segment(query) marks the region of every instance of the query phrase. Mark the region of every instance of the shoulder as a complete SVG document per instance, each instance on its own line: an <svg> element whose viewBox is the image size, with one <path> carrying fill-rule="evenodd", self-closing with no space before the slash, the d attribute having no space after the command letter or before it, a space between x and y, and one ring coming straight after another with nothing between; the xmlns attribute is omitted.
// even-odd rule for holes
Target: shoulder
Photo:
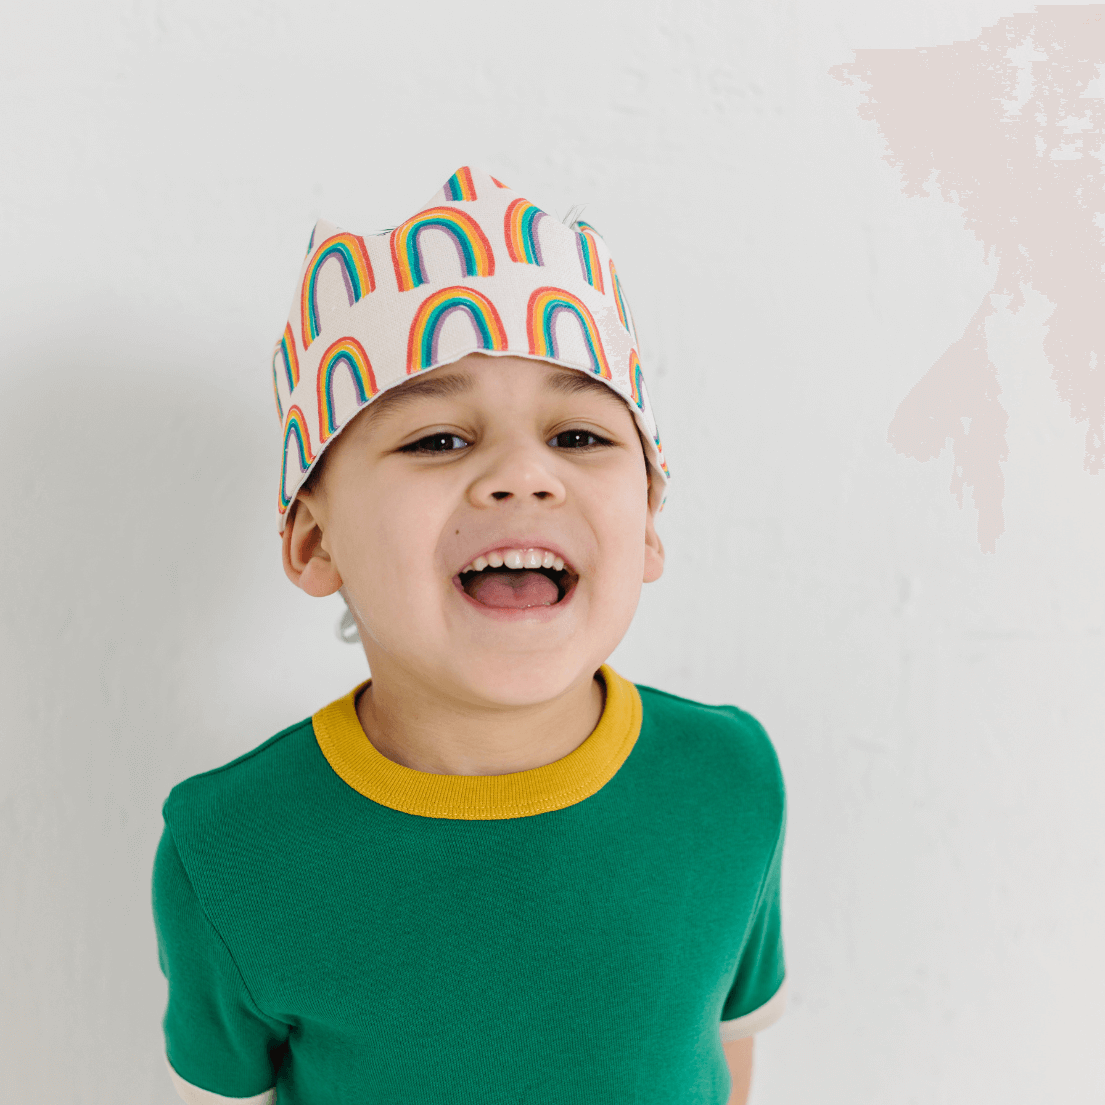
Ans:
<svg viewBox="0 0 1105 1105"><path fill-rule="evenodd" d="M279 809L296 781L309 766L317 748L311 719L307 718L283 730L253 749L223 765L188 778L174 786L161 808L167 825L181 834L207 820L222 820L228 817L251 819L255 811Z"/></svg>
<svg viewBox="0 0 1105 1105"><path fill-rule="evenodd" d="M663 734L663 744L678 748L681 759L688 756L702 766L719 773L718 777L730 784L739 784L743 796L756 795L763 805L765 814L770 811L781 817L785 801L785 787L777 753L764 727L755 716L733 705L715 705L698 702L644 685L636 685L642 700L644 722L652 731Z"/></svg>
<svg viewBox="0 0 1105 1105"><path fill-rule="evenodd" d="M751 714L733 705L712 705L688 699L645 685L636 685L641 697L644 714L656 723L682 734L705 735L714 740L722 741L764 762L778 771L778 762L772 742L760 721Z"/></svg>

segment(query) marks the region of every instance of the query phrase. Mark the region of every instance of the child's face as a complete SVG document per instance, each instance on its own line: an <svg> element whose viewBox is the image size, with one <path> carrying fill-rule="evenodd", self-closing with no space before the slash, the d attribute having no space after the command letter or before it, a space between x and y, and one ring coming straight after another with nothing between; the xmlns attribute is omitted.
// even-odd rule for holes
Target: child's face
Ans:
<svg viewBox="0 0 1105 1105"><path fill-rule="evenodd" d="M307 593L323 595L341 588L356 618L373 677L395 676L475 704L528 705L549 700L598 670L628 630L643 584L661 576L664 556L648 503L647 468L633 419L624 401L602 383L582 373L538 361L476 354L421 376L384 395L347 427L329 448L317 485L299 498L284 535L285 571ZM466 571L476 560L513 549L546 551L564 560L565 570L497 570Z"/></svg>

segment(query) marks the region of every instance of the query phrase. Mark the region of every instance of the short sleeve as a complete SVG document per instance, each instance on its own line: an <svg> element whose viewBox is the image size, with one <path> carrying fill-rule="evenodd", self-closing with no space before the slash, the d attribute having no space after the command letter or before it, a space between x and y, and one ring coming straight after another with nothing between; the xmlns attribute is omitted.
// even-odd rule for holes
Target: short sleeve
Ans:
<svg viewBox="0 0 1105 1105"><path fill-rule="evenodd" d="M219 1105L228 1098L255 1105L267 1105L276 1098L272 1091L285 1049L290 1026L262 1014L252 999L233 956L206 915L184 867L170 829L166 825L155 857L152 896L160 966L168 982L168 1002L163 1024L167 1059L179 1095L193 1105Z"/></svg>
<svg viewBox="0 0 1105 1105"><path fill-rule="evenodd" d="M721 1019L721 1040L728 1041L751 1036L772 1024L781 1017L786 1005L786 974L781 931L781 864L785 827L784 814L773 854L762 884L757 905L738 966L735 979L723 1007Z"/></svg>

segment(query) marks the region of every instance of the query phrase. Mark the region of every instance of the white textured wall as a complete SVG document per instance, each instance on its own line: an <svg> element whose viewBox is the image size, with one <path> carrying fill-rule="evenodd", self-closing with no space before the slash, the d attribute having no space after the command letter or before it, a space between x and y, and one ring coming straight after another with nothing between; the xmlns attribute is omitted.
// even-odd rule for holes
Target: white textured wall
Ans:
<svg viewBox="0 0 1105 1105"><path fill-rule="evenodd" d="M1099 1102L1105 1098L1102 779L1105 702L1104 477L1083 470L1083 431L1059 397L1040 348L1050 304L1033 292L1020 314L998 312L987 325L1009 421L1002 534L993 553L981 553L974 507L950 496L951 454L925 464L896 454L886 437L898 404L968 322L994 277L960 210L940 197L904 199L874 124L857 117L858 94L827 73L859 50L969 41L1012 9L987 0L887 4L873 0L426 3L72 0L7 8L0 49L0 430L5 464L0 586L0 1097L26 1105L143 1105L175 1101L161 1060L164 983L157 966L148 887L163 798L181 778L229 760L348 689L363 673L363 657L332 634L341 601L311 601L284 580L273 522L279 448L267 365L315 217L368 232L418 208L459 164L480 164L558 214L580 201L613 248L644 339L644 361L675 479L661 525L669 562L613 662L627 676L705 701L734 702L758 714L776 740L791 796L784 904L793 1007L758 1043L755 1105Z"/></svg>

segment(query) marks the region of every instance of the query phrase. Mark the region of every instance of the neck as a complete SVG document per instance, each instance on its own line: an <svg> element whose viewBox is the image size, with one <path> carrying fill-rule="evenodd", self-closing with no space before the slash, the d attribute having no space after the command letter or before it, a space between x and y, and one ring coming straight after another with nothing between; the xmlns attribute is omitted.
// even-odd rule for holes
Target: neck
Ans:
<svg viewBox="0 0 1105 1105"><path fill-rule="evenodd" d="M386 657L369 656L373 679L355 701L358 719L372 745L389 760L415 770L435 774L477 776L501 775L534 769L562 759L581 745L594 730L603 712L605 698L602 681L586 672L552 700L525 706L482 705L454 697L390 663Z"/></svg>

